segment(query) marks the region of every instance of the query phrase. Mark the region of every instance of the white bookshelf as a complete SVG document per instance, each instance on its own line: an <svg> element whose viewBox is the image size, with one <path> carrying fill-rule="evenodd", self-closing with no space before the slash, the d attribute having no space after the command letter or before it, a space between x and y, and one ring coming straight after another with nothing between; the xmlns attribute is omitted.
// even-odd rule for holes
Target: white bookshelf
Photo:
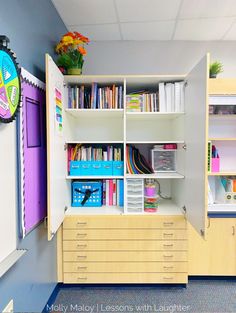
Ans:
<svg viewBox="0 0 236 313"><path fill-rule="evenodd" d="M161 200L157 213L147 213L143 211L139 214L184 215L182 207L187 206L187 217L199 232L205 228L205 192L204 188L205 170L206 127L205 123L206 107L202 104L199 108L199 103L206 103L208 62L209 56L204 57L193 69L189 74L177 75L97 75L63 76L48 54L46 58L47 76L47 122L48 156L48 222L49 238L53 237L66 215L83 214L127 214L126 206L127 196L126 184L128 179L139 179L143 181L148 178L157 179L161 186L161 193L170 200ZM67 153L65 144L119 144L123 146L124 176L68 176L67 171ZM185 101L185 112L132 112L126 111L126 95L133 91L146 89L156 93L160 82L176 82L188 80ZM124 207L109 206L94 208L71 208L71 181L84 179L124 179ZM88 87L95 82L102 87L114 85L123 87L123 96L124 109L68 109L68 85L82 85ZM152 160L150 150L155 144L177 143L176 163L177 172L161 172L150 174L128 174L126 166L126 144L138 145L140 151L148 161ZM55 88L59 89L62 94L63 128L61 133L56 132L55 115ZM194 189L194 206L192 194ZM197 154L200 158L194 159ZM187 149L183 149L186 143ZM65 213L65 207L69 208Z"/></svg>

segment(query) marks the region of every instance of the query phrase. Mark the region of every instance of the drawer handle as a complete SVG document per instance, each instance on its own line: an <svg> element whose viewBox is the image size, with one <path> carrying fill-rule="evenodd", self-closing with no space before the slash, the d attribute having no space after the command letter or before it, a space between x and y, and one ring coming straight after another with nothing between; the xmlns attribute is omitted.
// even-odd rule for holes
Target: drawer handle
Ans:
<svg viewBox="0 0 236 313"><path fill-rule="evenodd" d="M167 269L173 269L173 266L165 266L162 268Z"/></svg>
<svg viewBox="0 0 236 313"><path fill-rule="evenodd" d="M88 268L85 266L83 267L79 266L78 265L77 270L86 270Z"/></svg>
<svg viewBox="0 0 236 313"><path fill-rule="evenodd" d="M163 255L164 258L173 258L173 255Z"/></svg>
<svg viewBox="0 0 236 313"><path fill-rule="evenodd" d="M87 233L77 233L77 237L83 237L87 236Z"/></svg>
<svg viewBox="0 0 236 313"><path fill-rule="evenodd" d="M85 255L78 255L77 258L80 259L86 259L88 257Z"/></svg>
<svg viewBox="0 0 236 313"><path fill-rule="evenodd" d="M163 233L163 236L173 236L175 234L171 233Z"/></svg>
<svg viewBox="0 0 236 313"><path fill-rule="evenodd" d="M173 247L173 244L163 244L163 247Z"/></svg>
<svg viewBox="0 0 236 313"><path fill-rule="evenodd" d="M78 244L77 247L78 248L86 248L87 246L87 244L83 244L82 246L82 244Z"/></svg>
<svg viewBox="0 0 236 313"><path fill-rule="evenodd" d="M87 222L77 222L78 227L80 225L87 225Z"/></svg>
<svg viewBox="0 0 236 313"><path fill-rule="evenodd" d="M172 222L163 222L163 225L166 226L171 226L175 224Z"/></svg>
<svg viewBox="0 0 236 313"><path fill-rule="evenodd" d="M87 280L87 277L77 277L77 280L81 281L82 279L83 281Z"/></svg>
<svg viewBox="0 0 236 313"><path fill-rule="evenodd" d="M164 280L173 280L173 277L163 277Z"/></svg>

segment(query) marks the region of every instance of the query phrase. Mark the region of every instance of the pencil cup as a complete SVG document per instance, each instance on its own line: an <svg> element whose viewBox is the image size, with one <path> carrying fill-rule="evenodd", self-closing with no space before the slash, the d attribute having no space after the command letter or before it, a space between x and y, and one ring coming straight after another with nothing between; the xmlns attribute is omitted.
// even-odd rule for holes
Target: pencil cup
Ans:
<svg viewBox="0 0 236 313"><path fill-rule="evenodd" d="M212 172L219 172L220 170L220 158L212 158L212 167L211 168Z"/></svg>

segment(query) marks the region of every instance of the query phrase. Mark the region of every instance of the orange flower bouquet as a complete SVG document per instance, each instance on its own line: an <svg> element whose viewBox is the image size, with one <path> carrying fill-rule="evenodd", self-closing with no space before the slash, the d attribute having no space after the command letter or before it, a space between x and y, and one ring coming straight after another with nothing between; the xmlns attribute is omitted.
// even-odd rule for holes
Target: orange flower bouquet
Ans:
<svg viewBox="0 0 236 313"><path fill-rule="evenodd" d="M56 48L56 52L59 56L57 62L58 66L63 69L67 71L68 74L81 74L84 61L83 57L85 56L87 52L84 47L85 45L89 43L89 39L86 37L77 32L69 32L62 36L61 41L57 44Z"/></svg>

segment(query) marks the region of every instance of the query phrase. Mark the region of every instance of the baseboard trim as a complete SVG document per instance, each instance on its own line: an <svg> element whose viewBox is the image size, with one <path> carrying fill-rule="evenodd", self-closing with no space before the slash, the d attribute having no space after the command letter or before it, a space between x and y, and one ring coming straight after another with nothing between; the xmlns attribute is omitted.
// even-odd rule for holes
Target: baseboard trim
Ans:
<svg viewBox="0 0 236 313"><path fill-rule="evenodd" d="M223 280L232 281L236 281L236 276L219 276L215 275L211 276L207 275L195 276L197 275L191 275L193 276L188 276L189 281L194 280Z"/></svg>

